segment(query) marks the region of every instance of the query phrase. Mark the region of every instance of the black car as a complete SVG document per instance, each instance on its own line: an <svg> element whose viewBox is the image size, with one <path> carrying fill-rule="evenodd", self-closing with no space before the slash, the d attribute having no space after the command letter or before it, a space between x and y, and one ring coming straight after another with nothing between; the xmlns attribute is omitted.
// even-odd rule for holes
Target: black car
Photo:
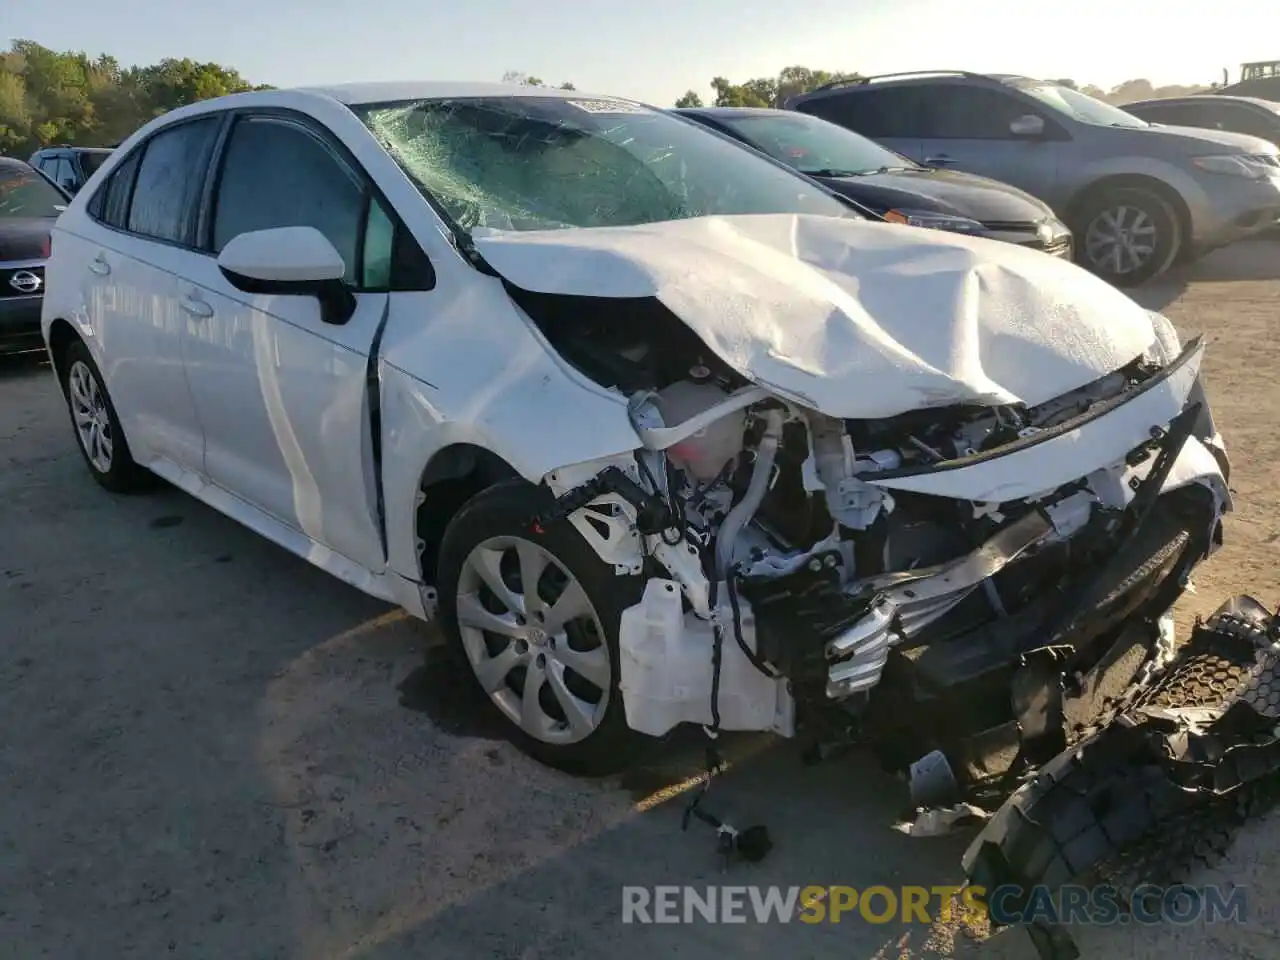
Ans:
<svg viewBox="0 0 1280 960"><path fill-rule="evenodd" d="M73 195L79 191L91 176L112 152L111 148L55 146L38 150L29 160L30 165L39 170L66 192Z"/></svg>
<svg viewBox="0 0 1280 960"><path fill-rule="evenodd" d="M1046 204L1017 188L977 175L923 166L843 127L807 114L772 109L714 107L710 108L680 108L674 112L739 141L797 169L889 221L1008 241L1068 258L1072 255L1071 233Z"/></svg>
<svg viewBox="0 0 1280 960"><path fill-rule="evenodd" d="M70 198L29 165L14 159L0 158L0 353L43 348L40 326L45 279L45 264L50 254L52 226Z"/></svg>
<svg viewBox="0 0 1280 960"><path fill-rule="evenodd" d="M1280 103L1251 97L1218 95L1210 94L1142 101L1123 105L1121 109L1150 123L1218 130L1249 135L1280 145Z"/></svg>

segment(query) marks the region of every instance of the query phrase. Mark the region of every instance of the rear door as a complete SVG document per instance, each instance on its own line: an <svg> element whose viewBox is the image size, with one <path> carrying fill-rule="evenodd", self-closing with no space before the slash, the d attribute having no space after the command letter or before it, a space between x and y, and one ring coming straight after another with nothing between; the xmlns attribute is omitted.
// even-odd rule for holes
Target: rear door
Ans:
<svg viewBox="0 0 1280 960"><path fill-rule="evenodd" d="M226 140L211 206L205 256L185 277L181 294L204 315L186 326L185 361L205 436L205 469L215 483L344 557L376 572L385 566L369 400L370 357L388 308L393 255L399 227L362 172L330 134L308 119L293 114L247 113L238 116ZM325 324L316 297L247 294L228 283L215 259L229 240L245 232L291 226L313 226L329 239L345 260L347 282L357 304L353 316L341 325Z"/></svg>
<svg viewBox="0 0 1280 960"><path fill-rule="evenodd" d="M922 162L928 165L986 176L1018 187L1044 200L1054 196L1062 140L1057 136L1060 128L1046 112L1038 109L1029 101L1007 90L967 83L936 82L920 84L918 88L922 93L921 120ZM1013 120L1030 115L1041 117L1048 135L1040 138L1015 137L1010 128Z"/></svg>
<svg viewBox="0 0 1280 960"><path fill-rule="evenodd" d="M203 463L203 438L183 366L182 345L190 316L181 303L179 279L201 255L195 251L199 205L210 157L223 117L211 114L165 126L139 145L96 191L86 208L88 217L80 222L86 249L77 257L84 300L99 348L103 372L135 457L144 463L157 457L186 470L199 472Z"/></svg>
<svg viewBox="0 0 1280 960"><path fill-rule="evenodd" d="M839 125L881 143L888 148L919 162L923 161L921 102L920 87L913 85L879 87L869 84L835 94L803 102L797 105L798 110Z"/></svg>

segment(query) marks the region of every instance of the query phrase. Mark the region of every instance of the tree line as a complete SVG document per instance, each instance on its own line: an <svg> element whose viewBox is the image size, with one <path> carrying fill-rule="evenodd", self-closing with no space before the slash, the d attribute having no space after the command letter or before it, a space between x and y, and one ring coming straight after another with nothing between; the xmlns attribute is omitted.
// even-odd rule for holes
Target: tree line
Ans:
<svg viewBox="0 0 1280 960"><path fill-rule="evenodd" d="M41 147L56 143L99 146L117 144L154 117L181 106L225 94L270 87L252 84L232 68L187 59L167 58L154 65L123 67L114 57L50 49L33 41L13 40L7 51L0 52L0 153L25 157Z"/></svg>
<svg viewBox="0 0 1280 960"><path fill-rule="evenodd" d="M18 39L0 54L0 153L24 157L42 147L56 143L90 146L109 146L118 143L154 117L178 107L213 97L271 86L253 84L232 67L169 57L153 65L123 67L114 57L74 51L56 51L29 40ZM737 84L720 75L711 79L711 106L776 107L789 97L835 81L859 78L858 73L796 66L785 67L776 76L752 78ZM1116 105L1155 97L1176 96L1209 91L1211 86L1154 86L1145 79L1133 79L1108 90L1059 78L1059 82ZM549 87L540 77L510 70L501 77L504 82ZM676 101L675 106L703 106L703 96L691 88ZM558 89L574 90L573 82L556 84Z"/></svg>

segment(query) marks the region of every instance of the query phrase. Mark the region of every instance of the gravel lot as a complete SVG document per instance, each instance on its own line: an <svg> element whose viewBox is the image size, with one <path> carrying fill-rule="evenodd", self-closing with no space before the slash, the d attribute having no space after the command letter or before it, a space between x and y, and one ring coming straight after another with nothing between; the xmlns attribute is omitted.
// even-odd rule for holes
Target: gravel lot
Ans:
<svg viewBox="0 0 1280 960"><path fill-rule="evenodd" d="M856 755L810 769L786 745L745 737L732 745L743 760L715 787L716 806L739 824L767 822L778 846L766 862L721 876L707 832L680 833L680 802L659 803L651 795L693 771L696 750L677 747L621 780L579 782L528 762L476 713L449 668L423 669L436 644L432 632L349 589L175 490L117 499L95 487L77 455L64 407L46 367L6 360L0 376L0 956L74 958L390 958L777 957L1035 956L1018 931L979 943L951 925L759 925L622 926L621 887L626 884L937 884L958 882L963 838L912 841L887 828L896 815L897 786ZM1271 605L1280 600L1275 573L1280 546L1280 444L1274 426L1280 362L1272 358L1280 291L1280 241L1237 245L1138 296L1170 314L1185 335L1208 334L1209 389L1233 459L1237 504L1223 552L1204 568L1179 614L1182 627L1233 592L1253 592ZM1228 927L1085 929L1076 932L1087 959L1208 955L1273 957L1280 845L1263 823L1245 833L1231 862L1203 877L1249 884L1249 922Z"/></svg>

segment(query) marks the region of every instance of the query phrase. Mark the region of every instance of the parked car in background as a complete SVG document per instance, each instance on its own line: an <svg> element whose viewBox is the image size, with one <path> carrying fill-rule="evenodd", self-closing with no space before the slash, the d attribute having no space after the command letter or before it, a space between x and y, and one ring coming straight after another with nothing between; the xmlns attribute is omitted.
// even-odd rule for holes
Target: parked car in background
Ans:
<svg viewBox="0 0 1280 960"><path fill-rule="evenodd" d="M42 149L33 154L29 162L70 195L75 195L111 153L111 148L56 146Z"/></svg>
<svg viewBox="0 0 1280 960"><path fill-rule="evenodd" d="M1047 202L1074 229L1077 260L1117 285L1134 285L1162 273L1179 258L1192 259L1211 249L1269 228L1280 216L1280 158L1275 143L1229 132L1155 126L1132 114L1062 85L1022 77L941 71L856 79L832 84L788 100L786 107L843 125L921 163L984 175L1019 187Z"/></svg>
<svg viewBox="0 0 1280 960"><path fill-rule="evenodd" d="M1067 258L1072 254L1071 232L1045 203L1014 187L973 174L924 166L845 128L810 115L772 109L711 107L678 109L673 112L718 131L791 166L890 221L1013 242Z"/></svg>
<svg viewBox="0 0 1280 960"><path fill-rule="evenodd" d="M1223 96L1207 94L1183 97L1147 100L1122 105L1123 110L1151 123L1226 131L1258 137L1280 146L1280 102L1248 97Z"/></svg>
<svg viewBox="0 0 1280 960"><path fill-rule="evenodd" d="M30 166L18 160L0 157L0 353L39 349L44 345L40 334L41 311L45 289L45 266L50 253L53 224L70 199Z"/></svg>

